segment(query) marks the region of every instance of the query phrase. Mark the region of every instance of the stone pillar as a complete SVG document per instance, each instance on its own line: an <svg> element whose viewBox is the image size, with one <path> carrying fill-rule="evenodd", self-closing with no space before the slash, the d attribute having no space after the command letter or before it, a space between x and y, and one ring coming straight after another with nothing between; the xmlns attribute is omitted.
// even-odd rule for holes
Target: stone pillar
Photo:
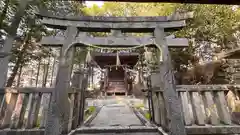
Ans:
<svg viewBox="0 0 240 135"><path fill-rule="evenodd" d="M69 113L68 113L70 109L69 106L68 96L68 92L70 81L71 74L72 70L73 58L75 50L75 47L73 46L69 48L69 47L75 39L76 36L79 30L75 27L68 27L65 33L65 42L63 45L60 57L59 69L57 75L56 80L56 84L54 92L52 94L51 101L49 109L49 113L48 115L47 122L45 130L45 135L58 135L62 133L67 133L68 127L69 117Z"/></svg>
<svg viewBox="0 0 240 135"><path fill-rule="evenodd" d="M106 68L104 76L104 96L107 96L107 92L106 91L108 87L108 74L109 70L110 69Z"/></svg>
<svg viewBox="0 0 240 135"><path fill-rule="evenodd" d="M82 114L84 111L84 106L83 106L85 102L84 101L85 99L84 95L85 93L84 82L85 84L84 80L85 78L84 77L85 71L81 69L81 70L76 71L73 76L72 81L72 87L77 89L77 93L75 95L74 109L73 116L74 114L73 118L74 116L73 124L72 128L74 129L81 125L83 121L81 119L83 118Z"/></svg>
<svg viewBox="0 0 240 135"><path fill-rule="evenodd" d="M154 117L153 119L156 124L160 124L160 112L159 105L158 101L159 102L157 94L158 93L156 88L160 88L159 81L160 72L158 71L159 72L155 71L157 72L152 72L150 77L151 81L151 88L153 89L152 92L153 107L152 111L154 111Z"/></svg>
<svg viewBox="0 0 240 135"><path fill-rule="evenodd" d="M84 121L84 115L85 105L86 95L85 95L88 84L88 71L85 71L83 75L82 74L82 79L81 83L82 81L81 89L81 93L80 108L80 116L79 120L80 124L78 125L82 125Z"/></svg>
<svg viewBox="0 0 240 135"><path fill-rule="evenodd" d="M169 135L186 135L186 131L184 123L182 107L180 98L179 98L177 93L176 88L175 80L173 70L171 58L166 42L164 30L163 28L157 27L154 31L155 41L158 46L162 49L163 60L159 65L160 77L159 75L160 85L160 89L163 90L163 95L165 103L166 111L167 111L168 125Z"/></svg>

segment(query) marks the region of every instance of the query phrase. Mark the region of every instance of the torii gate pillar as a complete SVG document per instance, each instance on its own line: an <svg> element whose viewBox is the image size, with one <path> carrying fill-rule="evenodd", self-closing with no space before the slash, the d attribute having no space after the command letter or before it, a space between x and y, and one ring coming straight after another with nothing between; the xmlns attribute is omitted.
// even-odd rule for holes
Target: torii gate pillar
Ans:
<svg viewBox="0 0 240 135"><path fill-rule="evenodd" d="M180 98L177 95L176 87L175 82L171 60L171 57L169 52L168 47L166 44L164 30L163 28L158 27L154 29L154 34L156 38L156 44L160 46L162 49L163 61L160 63L159 68L160 74L159 72L160 78L160 83L159 81L160 88L163 92L163 98L165 102L164 102L167 114L167 127L166 127L169 131L169 135L186 135L186 131L184 123L183 114ZM159 108L155 108L153 109L157 109Z"/></svg>

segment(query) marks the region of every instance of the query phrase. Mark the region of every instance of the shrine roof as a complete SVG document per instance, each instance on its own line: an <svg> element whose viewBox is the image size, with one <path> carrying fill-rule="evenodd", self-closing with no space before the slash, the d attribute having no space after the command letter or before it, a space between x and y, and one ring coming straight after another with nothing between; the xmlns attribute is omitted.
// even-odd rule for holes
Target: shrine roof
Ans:
<svg viewBox="0 0 240 135"><path fill-rule="evenodd" d="M115 53L95 53L93 57L94 57L94 59L101 68L103 68L108 65L116 65L116 60L117 54ZM139 55L139 53L119 53L119 55L120 61L122 65L127 65L131 67L135 65L137 63Z"/></svg>

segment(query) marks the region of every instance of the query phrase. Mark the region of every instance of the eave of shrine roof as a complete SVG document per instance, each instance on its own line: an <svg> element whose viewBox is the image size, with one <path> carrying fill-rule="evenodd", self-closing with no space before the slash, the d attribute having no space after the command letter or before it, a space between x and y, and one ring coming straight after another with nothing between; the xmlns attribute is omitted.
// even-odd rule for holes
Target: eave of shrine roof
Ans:
<svg viewBox="0 0 240 135"><path fill-rule="evenodd" d="M115 53L97 53L93 54L94 59L98 65L102 68L103 68L107 65L114 65L116 64L116 60L117 54ZM135 53L131 52L133 53L121 52L123 53L119 53L119 56L121 64L130 66L134 66L137 62L139 58L139 53Z"/></svg>
<svg viewBox="0 0 240 135"><path fill-rule="evenodd" d="M124 56L132 57L130 56L136 57L137 56L138 58L139 54L140 53L132 52L119 52L119 56L121 57L121 56L125 57ZM112 57L116 57L117 55L117 53L94 53L94 57L102 57L100 56L105 57L107 56Z"/></svg>

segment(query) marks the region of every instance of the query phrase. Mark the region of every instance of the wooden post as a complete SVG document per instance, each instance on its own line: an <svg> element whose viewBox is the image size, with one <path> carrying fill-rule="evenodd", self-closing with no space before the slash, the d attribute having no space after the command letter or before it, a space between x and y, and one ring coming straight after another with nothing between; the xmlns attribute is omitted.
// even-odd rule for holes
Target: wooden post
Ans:
<svg viewBox="0 0 240 135"><path fill-rule="evenodd" d="M73 119L74 117L72 124L72 129L74 129L78 127L80 122L79 120L80 118L80 113L82 108L81 107L81 97L82 91L81 86L82 88L82 83L84 75L84 72L80 70L80 71L75 72L73 76L72 85L73 88L77 88L77 93L75 95L74 107L73 112Z"/></svg>
<svg viewBox="0 0 240 135"><path fill-rule="evenodd" d="M18 0L18 3L19 5L17 9L16 13L13 18L13 20L10 27L8 28L11 28L7 31L8 33L8 35L3 47L1 50L1 52L9 53L11 51L13 44L15 36L17 32L18 27L23 16L26 8L30 0ZM8 65L10 57L11 56L7 56L5 57L0 59L0 69L1 73L0 78L0 89L2 86L2 88L4 87L6 82L8 69Z"/></svg>
<svg viewBox="0 0 240 135"><path fill-rule="evenodd" d="M104 96L107 96L108 80L109 67L108 69L107 67L104 73Z"/></svg>
<svg viewBox="0 0 240 135"><path fill-rule="evenodd" d="M41 65L41 60L39 60L38 64L37 73L36 77L37 76L36 78L35 87L39 86L38 85L39 76Z"/></svg>
<svg viewBox="0 0 240 135"><path fill-rule="evenodd" d="M69 108L68 93L67 91L69 87L70 78L71 74L73 58L75 49L75 47L68 48L69 44L70 44L74 41L78 31L79 30L75 27L68 27L65 34L65 42L62 48L62 52L60 58L59 68L56 80L56 84L54 92L52 94L52 98L49 110L46 128L45 129L45 135L58 135L62 133L66 133L67 131L69 119L69 112L68 114ZM67 54L66 55L66 56L63 55Z"/></svg>
<svg viewBox="0 0 240 135"><path fill-rule="evenodd" d="M128 79L129 75L128 77L126 70L124 70L124 80L125 90L126 88L125 92L125 96L129 95L128 94L129 89L127 88L129 88L128 85Z"/></svg>
<svg viewBox="0 0 240 135"><path fill-rule="evenodd" d="M86 100L85 96L85 92L87 88L88 84L88 71L87 74L84 70L84 72L81 88L81 92L80 107L80 114L79 121L79 125L82 125L84 121L84 117L85 103L85 98Z"/></svg>
<svg viewBox="0 0 240 135"><path fill-rule="evenodd" d="M153 92L152 96L153 104L154 117L153 119L156 124L160 125L160 118L161 120L160 115L159 102L158 97L159 99L157 92ZM150 77L151 81L151 88L160 87L158 84L159 84L159 80L158 77L159 79L159 74L160 74L158 70L156 74L156 72L152 72ZM160 108L163 109L165 110L165 108Z"/></svg>
<svg viewBox="0 0 240 135"><path fill-rule="evenodd" d="M23 66L21 64L19 71L17 83L17 87L21 86L20 85L21 80L22 70Z"/></svg>
<svg viewBox="0 0 240 135"><path fill-rule="evenodd" d="M32 86L33 84L33 78L34 70L32 66L31 70L31 74L30 77L31 75L30 83L30 87L34 87Z"/></svg>
<svg viewBox="0 0 240 135"><path fill-rule="evenodd" d="M41 121L40 122L40 128L45 128L46 126L47 116L49 105L51 94L47 93L42 93L41 97L37 97L38 95L36 94L35 96L38 98L40 98L40 103L39 112L38 116ZM45 61L43 64L43 70L42 83L42 87L46 87L48 72L49 64L49 60L47 65ZM39 59L38 71L37 75L37 79L38 81L39 72L41 64L41 62ZM36 82L36 88L37 86L37 80Z"/></svg>
<svg viewBox="0 0 240 135"><path fill-rule="evenodd" d="M42 87L46 87L48 75L49 68L50 62L50 55L47 63L45 61L44 66L43 79L42 78L43 82L42 80L43 84L42 82Z"/></svg>
<svg viewBox="0 0 240 135"><path fill-rule="evenodd" d="M52 70L51 75L51 80L50 85L52 88L53 82L54 70L56 62L56 57L54 57L53 62Z"/></svg>
<svg viewBox="0 0 240 135"><path fill-rule="evenodd" d="M186 135L185 125L184 124L183 113L180 99L178 96L176 89L175 82L171 60L171 57L168 48L168 46L166 46L166 42L164 38L165 37L164 30L163 28L156 27L154 31L154 34L156 38L156 44L160 46L162 49L163 58L163 62L159 64L160 74L160 85L162 90L164 90L163 94L165 102L165 104L167 112L167 116L169 124L168 129L169 127L169 135Z"/></svg>

